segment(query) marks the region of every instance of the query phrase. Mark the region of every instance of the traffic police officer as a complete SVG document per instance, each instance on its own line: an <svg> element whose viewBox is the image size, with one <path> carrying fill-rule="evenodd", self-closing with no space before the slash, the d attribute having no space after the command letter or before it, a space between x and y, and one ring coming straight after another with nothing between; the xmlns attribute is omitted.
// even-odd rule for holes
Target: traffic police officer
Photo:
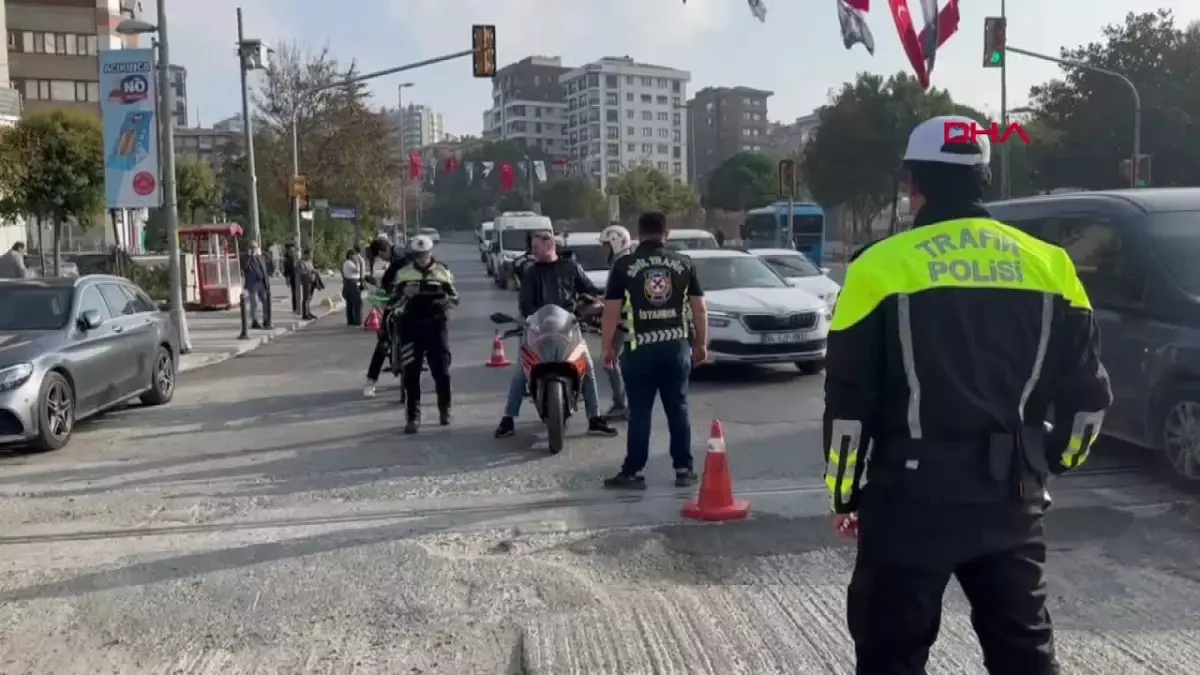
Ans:
<svg viewBox="0 0 1200 675"><path fill-rule="evenodd" d="M606 415L608 420L625 419L628 413L626 392L618 361L623 353L628 329L623 315L614 336L614 361L611 365L606 363L605 368L612 394L612 406ZM623 257L632 252L632 237L628 229L618 224L612 224L603 230L599 236L602 247L606 249L610 269Z"/></svg>
<svg viewBox="0 0 1200 675"><path fill-rule="evenodd" d="M425 361L435 382L441 426L447 426L451 420L451 387L449 371L450 361L447 325L447 308L459 304L459 296L454 284L454 277L447 267L432 257L433 241L427 236L416 236L411 243L412 260L385 272L382 284L403 297L394 311L400 336L399 352L406 403L406 434L415 434L418 430L421 418L420 405L421 390L420 382Z"/></svg>
<svg viewBox="0 0 1200 675"><path fill-rule="evenodd" d="M632 253L617 260L609 274L602 325L605 365L611 367L616 361L615 341L623 310L628 320L627 349L620 363L628 399L628 429L627 456L619 473L605 481L605 487L644 489L645 481L641 474L648 460L652 410L656 393L661 398L670 434L670 453L675 471L677 487L689 486L695 482L687 392L691 366L707 359L707 312L701 287L690 259L665 248L668 231L665 214L645 213L639 218L638 231L640 243ZM696 338L694 349L689 343L690 317L694 317Z"/></svg>
<svg viewBox="0 0 1200 675"><path fill-rule="evenodd" d="M912 229L869 246L849 266L828 339L824 434L827 463L825 476L839 533L858 538L857 559L848 594L848 625L856 647L858 675L921 675L938 632L943 594L951 576L956 577L972 607L972 619L988 671L994 675L1049 675L1058 673L1043 570L1046 554L1043 528L1048 476L1078 467L1086 458L1111 400L1110 382L1100 361L1098 332L1089 300L1065 251L992 219L981 203L990 156L988 139L947 139L947 123L974 123L966 118L948 115L923 122L911 133L905 156L915 217Z"/></svg>

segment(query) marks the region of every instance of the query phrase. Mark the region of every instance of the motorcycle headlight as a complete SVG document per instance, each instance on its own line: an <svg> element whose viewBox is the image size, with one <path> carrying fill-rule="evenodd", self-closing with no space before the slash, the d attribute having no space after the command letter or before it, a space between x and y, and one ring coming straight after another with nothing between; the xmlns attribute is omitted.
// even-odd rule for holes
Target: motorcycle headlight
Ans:
<svg viewBox="0 0 1200 675"><path fill-rule="evenodd" d="M5 391L17 388L29 380L33 373L34 369L32 363L21 363L15 365L0 369L0 391Z"/></svg>
<svg viewBox="0 0 1200 675"><path fill-rule="evenodd" d="M715 311L708 312L708 323L710 327L717 328L724 328L729 326L737 319L736 315L727 312Z"/></svg>

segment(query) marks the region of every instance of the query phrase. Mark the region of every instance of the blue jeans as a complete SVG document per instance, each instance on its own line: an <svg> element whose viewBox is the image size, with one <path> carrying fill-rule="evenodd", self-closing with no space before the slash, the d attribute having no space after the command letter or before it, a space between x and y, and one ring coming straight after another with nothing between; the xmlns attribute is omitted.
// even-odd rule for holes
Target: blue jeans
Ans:
<svg viewBox="0 0 1200 675"><path fill-rule="evenodd" d="M582 383L582 392L585 410L589 419L599 418L599 400L597 384L593 363L589 355L587 359L586 371ZM520 409L526 394L527 386L524 370L518 365L511 381L504 413L504 417L516 418L520 414Z"/></svg>
<svg viewBox="0 0 1200 675"><path fill-rule="evenodd" d="M634 349L627 348L620 361L628 399L628 421L627 454L621 471L628 475L638 474L644 469L648 461L653 406L656 395L661 399L669 430L669 450L675 470L693 469L688 401L688 387L691 369L691 347L685 340L644 345Z"/></svg>

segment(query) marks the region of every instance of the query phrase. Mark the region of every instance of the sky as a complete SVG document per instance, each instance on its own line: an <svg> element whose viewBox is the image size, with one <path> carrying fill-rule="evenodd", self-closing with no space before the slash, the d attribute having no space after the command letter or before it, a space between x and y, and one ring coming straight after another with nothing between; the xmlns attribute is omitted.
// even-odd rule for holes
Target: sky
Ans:
<svg viewBox="0 0 1200 675"><path fill-rule="evenodd" d="M828 102L830 92L863 70L886 75L902 70L910 72L885 0L874 0L868 18L877 46L872 58L860 44L847 52L841 42L835 0L763 0L769 11L765 24L752 17L745 0L615 0L221 0L166 0L172 62L188 69L189 125L208 125L240 112L239 82L235 44L237 36L236 7L243 7L247 36L273 44L294 43L314 51L326 46L340 62L356 61L362 72L381 70L470 48L470 27L474 22L497 26L498 61L502 66L530 55L562 56L564 65L578 65L606 56L624 56L692 72L689 93L706 86L749 86L775 92L768 104L770 119L789 122ZM1195 0L1007 0L1009 45L1056 56L1062 46L1078 46L1100 39L1103 25L1122 22L1126 13L1173 9L1181 26L1200 18L1200 3ZM472 78L470 60L461 59L375 80L371 88L378 105L395 106L398 83L413 82L405 91L405 103L425 103L444 114L447 133L479 135L482 113L490 99L490 81ZM994 115L1000 108L1000 71L982 68L983 17L999 13L1000 0L961 0L962 21L958 32L939 52L932 85L947 89L956 100ZM1060 75L1054 64L1013 55L1009 56L1009 107L1025 105L1030 87ZM152 21L154 0L141 0ZM919 23L919 3L910 0L911 10Z"/></svg>

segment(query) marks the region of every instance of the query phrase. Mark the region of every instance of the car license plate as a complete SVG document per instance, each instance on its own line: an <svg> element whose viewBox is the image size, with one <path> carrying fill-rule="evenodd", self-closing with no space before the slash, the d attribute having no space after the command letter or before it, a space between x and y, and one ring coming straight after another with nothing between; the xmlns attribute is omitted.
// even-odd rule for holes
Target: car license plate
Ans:
<svg viewBox="0 0 1200 675"><path fill-rule="evenodd" d="M804 342L809 339L809 333L805 332L786 332L782 333L768 333L763 336L763 342L766 344L791 344Z"/></svg>

